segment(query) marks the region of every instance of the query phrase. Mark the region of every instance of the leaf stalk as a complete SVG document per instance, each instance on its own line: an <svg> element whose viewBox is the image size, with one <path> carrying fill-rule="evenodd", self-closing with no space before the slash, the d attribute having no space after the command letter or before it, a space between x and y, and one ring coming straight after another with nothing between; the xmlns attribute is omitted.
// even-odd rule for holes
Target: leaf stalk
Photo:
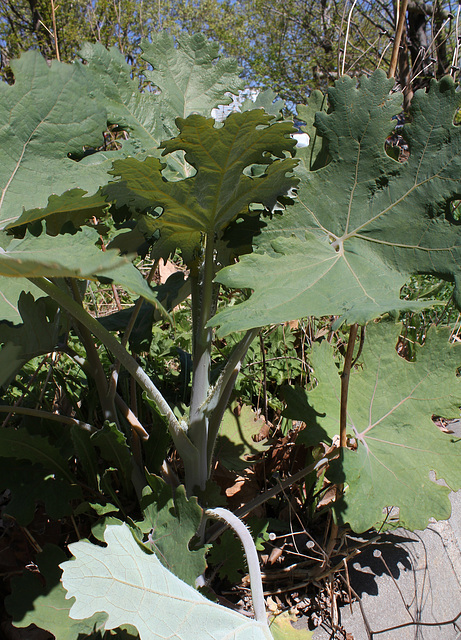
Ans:
<svg viewBox="0 0 461 640"><path fill-rule="evenodd" d="M266 610L263 591L261 571L256 547L250 532L246 525L240 519L227 509L221 508L211 509L206 511L206 515L222 520L228 524L233 529L240 539L243 546L248 565L255 620L268 626Z"/></svg>
<svg viewBox="0 0 461 640"><path fill-rule="evenodd" d="M42 277L28 279L34 284L55 300L104 344L114 355L134 378L140 386L157 405L160 411L167 419L169 429L174 442L186 465L197 460L197 449L188 437L187 430L180 425L168 403L149 377L118 340L80 305L67 294L47 279Z"/></svg>
<svg viewBox="0 0 461 640"><path fill-rule="evenodd" d="M350 375L353 359L353 355L358 329L358 324L354 324L350 326L349 338L346 351L344 366L341 376L340 416L340 447L347 447L347 408L348 392Z"/></svg>

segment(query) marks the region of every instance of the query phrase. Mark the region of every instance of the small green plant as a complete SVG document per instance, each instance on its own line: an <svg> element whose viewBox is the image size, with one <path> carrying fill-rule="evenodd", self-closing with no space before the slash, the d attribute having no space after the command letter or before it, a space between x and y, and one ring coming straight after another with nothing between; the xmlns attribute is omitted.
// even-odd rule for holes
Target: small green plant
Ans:
<svg viewBox="0 0 461 640"><path fill-rule="evenodd" d="M446 518L450 511L449 490L460 488L459 443L433 425L432 416L457 417L460 403L458 345L449 342L450 329L428 329L409 362L395 351L402 329L392 321L402 313L416 313L439 304L426 295L411 295L402 287L417 273L454 282L453 300L460 306L461 231L452 214L452 202L460 198L461 130L453 122L461 97L450 77L415 95L410 124L404 130L411 154L404 164L387 156L385 142L392 133L402 97L380 71L359 82L342 77L329 93L329 111L300 110L313 144L296 151L292 123L283 119L272 94L263 94L217 124L210 111L240 86L237 67L198 35L174 41L163 33L144 44L147 90L141 93L120 53L95 45L82 48L83 63L49 65L36 53L30 52L11 64L16 83L0 85L1 145L8 150L1 165L0 234L0 383L9 402L0 410L24 417L20 424L0 428L3 486L13 494L5 512L27 527L39 499L53 520L69 519L74 529L66 538L92 536L98 544L78 540L69 547L77 560L63 562L61 550L45 548L37 562L46 585L27 575L15 581L7 605L18 627L35 622L60 639L122 627L122 638L136 632L145 640L174 635L185 640L209 632L212 638L281 638L277 625L268 626L256 553L245 524L217 503L216 489L210 483L223 419L236 391L249 401L261 392L238 378L248 353L247 369L258 366L264 390L263 412L283 407L277 388L295 376L309 386L284 389L285 416L305 423L296 440L311 450L309 464L277 489L310 475L312 487L321 473L336 490L330 546L334 546L339 525L360 532L383 525L388 507L398 507L400 525L422 529L431 517ZM196 579L205 572L209 517L225 520L244 541L252 582L256 622L210 602L194 589ZM339 349L324 340L303 342L309 364L299 356L293 336L277 325L307 316L330 317L325 326L345 333ZM90 312L88 281L118 285L132 297L130 306L101 319ZM150 285L159 260L180 254L184 270L162 284ZM45 383L36 407L21 406L29 388L36 389L45 368L59 383L68 405ZM102 133L110 128L127 132L118 149L103 150ZM246 444L239 420L240 440L230 441L242 455L265 448ZM133 262L148 253L152 267L146 279ZM181 463L174 469L166 459L171 442ZM25 476L36 486L20 505ZM27 584L29 611L17 594ZM447 488L430 481L430 471L446 480ZM67 380L60 358L68 360L72 381ZM323 108L316 93L312 105Z"/></svg>

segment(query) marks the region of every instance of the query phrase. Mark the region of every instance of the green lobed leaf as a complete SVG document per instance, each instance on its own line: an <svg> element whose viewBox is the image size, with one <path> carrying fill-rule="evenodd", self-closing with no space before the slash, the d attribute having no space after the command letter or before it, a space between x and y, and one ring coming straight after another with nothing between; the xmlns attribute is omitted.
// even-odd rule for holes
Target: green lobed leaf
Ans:
<svg viewBox="0 0 461 640"><path fill-rule="evenodd" d="M212 566L216 569L221 577L226 578L233 584L240 584L242 580L242 576L247 571L245 567L245 557L240 539L236 536L234 532L227 529L220 536L218 541L214 542L211 550L207 557ZM261 552L264 548L264 544L270 538L267 529L270 522L266 519L253 517L248 520L247 524L251 532L254 539L256 549Z"/></svg>
<svg viewBox="0 0 461 640"><path fill-rule="evenodd" d="M14 518L22 526L28 526L34 517L37 502L43 503L48 517L55 521L72 514L71 500L82 497L80 488L75 485L71 485L61 477L56 477L41 465L19 460L15 458L0 457L0 487L7 488L11 491L11 497L7 505L2 508L2 512Z"/></svg>
<svg viewBox="0 0 461 640"><path fill-rule="evenodd" d="M257 442L253 439L260 431L264 423L250 407L246 405L239 406L236 402L225 410L216 443L215 454L221 463L229 470L241 470L247 468L251 463L248 459L250 456L261 453L267 449L269 445L266 439Z"/></svg>
<svg viewBox="0 0 461 640"><path fill-rule="evenodd" d="M284 417L294 420L298 420L302 419L306 425L298 437L298 442L302 443L309 447L317 445L320 442L331 444L332 437L336 434L337 418L337 414L319 414L310 403L310 393L303 388L297 386L291 387L288 385L284 385L281 391L282 399L286 402L286 407L283 413ZM325 369L328 367L328 373L330 378L334 379L338 372L332 355L329 351L328 354L323 361ZM333 425L327 432L319 423L317 416L323 419L331 418ZM315 347L314 352L315 355L315 349L327 349L327 346Z"/></svg>
<svg viewBox="0 0 461 640"><path fill-rule="evenodd" d="M177 42L165 33L152 34L152 42L143 42L144 59L155 68L145 75L161 92L146 90L140 93L138 80L134 79L123 55L114 48L108 51L100 44L82 46L81 56L86 63L63 64L54 60L50 66L37 52L28 52L10 63L16 81L11 86L3 82L0 86L0 146L8 151L0 170L0 229L15 227L39 219L50 218L49 232L56 233L68 219L76 227L93 215L100 215L108 206L98 189L107 182L107 173L114 158L149 153L157 155L160 142L176 134L175 118L199 112L209 116L212 108L219 102L226 102L225 91L237 91L241 85L236 62L227 58L219 60L217 44L208 44L203 35L190 36L182 35ZM103 133L110 124L128 133L128 139L118 138L121 149L114 151L101 150L104 144ZM180 153L169 156L170 169L176 174L185 175L186 166Z"/></svg>
<svg viewBox="0 0 461 640"><path fill-rule="evenodd" d="M95 444L91 440L91 434L87 431L82 429L76 425L70 427L70 433L76 457L84 472L85 483L95 489L98 487L98 460L95 448Z"/></svg>
<svg viewBox="0 0 461 640"><path fill-rule="evenodd" d="M73 485L75 481L74 477L69 471L66 460L63 457L59 449L51 444L47 438L41 436L29 434L24 428L2 428L0 431L0 452L3 457L9 457L41 464L43 467L65 479Z"/></svg>
<svg viewBox="0 0 461 640"><path fill-rule="evenodd" d="M461 228L449 213L449 202L461 194L461 127L453 125L454 116L461 103L461 94L450 77L431 84L429 92L417 91L412 102L411 124L405 127L404 134L410 145L410 156L404 164L391 159L385 152L385 140L392 133L395 121L391 119L401 110L401 95L389 93L393 81L387 79L382 71L377 71L369 78L362 78L358 89L355 81L347 77L341 78L329 92L330 112L317 113L315 123L317 131L327 144L330 162L312 172L304 161L298 166L297 173L301 179L296 203L281 216L274 216L257 240L257 253L242 258L239 264L222 270L216 280L230 287L253 289L253 295L241 305L223 311L214 318L211 324L220 325L222 334L309 315L338 315L348 323L363 323L388 311L419 308L416 301L399 299L399 291L411 273L428 273L455 281L455 300L461 306Z"/></svg>
<svg viewBox="0 0 461 640"><path fill-rule="evenodd" d="M241 111L245 111L255 109L264 109L264 111L278 119L282 117L282 111L285 107L285 101L281 100L272 90L268 89L269 90L260 91L254 101L250 98L245 100L240 109Z"/></svg>
<svg viewBox="0 0 461 640"><path fill-rule="evenodd" d="M142 441L143 456L146 473L160 473L163 463L167 456L171 446L172 442L170 433L164 417L163 418L155 408L151 413L153 422L148 439ZM150 404L146 402L146 409ZM143 393L143 398L147 394Z"/></svg>
<svg viewBox="0 0 461 640"><path fill-rule="evenodd" d="M127 443L126 438L122 432L118 430L115 424L106 422L103 427L93 434L90 439L92 444L98 447L102 458L106 461L114 464L117 471L117 475L122 481L126 489L129 490L131 486L131 477L133 469L133 460L131 451Z"/></svg>
<svg viewBox="0 0 461 640"><path fill-rule="evenodd" d="M289 610L273 616L270 622L270 629L273 635L274 640L311 640L314 632L309 631L305 628L301 629L297 629L293 627L292 622L296 622L296 615L290 614Z"/></svg>
<svg viewBox="0 0 461 640"><path fill-rule="evenodd" d="M271 210L276 206L279 197L289 192L296 182L289 174L297 162L284 156L296 143L288 137L293 130L290 123L273 123L273 118L259 110L243 112L231 114L221 127L216 126L214 120L195 115L176 120L181 134L164 144L164 155L184 149L186 159L197 171L195 175L180 181L168 182L162 175L163 164L155 158L148 158L143 162L131 158L114 162L113 175L120 177L120 181L109 184L104 191L120 207L127 205L137 213L161 207L164 211L159 217L145 216L143 223L144 232L151 236L159 228L161 235L156 251L166 256L179 246L187 261L191 261L200 243L202 234L219 234L240 214L246 212L251 203L259 203ZM258 177L245 176L244 170L252 164L264 165L265 173ZM279 158L274 160L270 154Z"/></svg>
<svg viewBox="0 0 461 640"><path fill-rule="evenodd" d="M297 149L296 155L308 170L313 170L325 166L329 160L327 147L322 138L317 132L315 125L315 114L318 112L326 111L328 104L327 96L317 89L310 93L308 103L297 106L298 117L306 123L300 129L309 136L309 144L306 148Z"/></svg>
<svg viewBox="0 0 461 640"><path fill-rule="evenodd" d="M240 584L244 573L244 554L240 540L238 540L232 531L226 530L220 536L219 542L215 542L208 556L208 560L211 565L217 572L222 579L226 579L233 584Z"/></svg>
<svg viewBox="0 0 461 640"><path fill-rule="evenodd" d="M131 350L137 353L148 352L153 338L152 327L153 323L161 319L161 313L150 304L143 302L130 336L129 343ZM169 276L165 283L152 287L153 292L156 294L158 302L169 312L173 310L176 306L184 301L190 294L190 281L184 279L184 274L181 272L175 272ZM98 318L99 322L110 331L124 331L130 321L133 311L133 307L129 307L109 315Z"/></svg>
<svg viewBox="0 0 461 640"><path fill-rule="evenodd" d="M181 34L176 40L165 32L150 33L150 41L143 40L141 44L142 59L152 66L152 70L145 71L145 78L156 90L139 91L139 80L132 77L131 68L121 53L114 48L107 50L99 44L94 45L84 44L80 54L87 63L89 71L94 73L98 87L95 94L103 107L107 110L109 122L117 124L118 128L128 132L128 141L121 140L123 154L141 158L147 153L158 157L161 142L176 135L178 130L175 121L177 117L185 118L192 113L199 113L209 117L212 109L219 103L228 102L225 93L229 91L237 92L243 83L238 76L238 67L236 61L230 58L219 58L219 49L215 43L209 43L202 34L189 35ZM175 154L168 157L169 170L184 177L187 175L187 167L181 154Z"/></svg>
<svg viewBox="0 0 461 640"><path fill-rule="evenodd" d="M121 519L111 515L107 515L102 517L96 522L92 525L91 530L92 536L97 540L104 543L104 536L107 525L115 525L119 526L123 523Z"/></svg>
<svg viewBox="0 0 461 640"><path fill-rule="evenodd" d="M160 99L162 114L166 114L166 119L173 113L173 119L177 117L186 118L191 114L211 115L211 110L219 104L229 102L225 95L228 92L238 93L244 82L239 78L239 69L236 59L219 56L219 46L217 42L209 42L204 35L199 33L189 36L182 34L177 37L176 41L165 31L152 35L151 42L142 41L143 59L152 65L154 71L146 71L146 78L161 90Z"/></svg>
<svg viewBox="0 0 461 640"><path fill-rule="evenodd" d="M1 319L14 324L20 324L22 320L19 308L19 299L22 293L30 293L34 296L35 300L46 295L43 291L28 281L20 278L9 278L0 276L0 297Z"/></svg>
<svg viewBox="0 0 461 640"><path fill-rule="evenodd" d="M7 384L26 362L37 356L52 352L57 346L59 337L63 331L60 316L57 312L57 307L51 300L42 298L35 301L31 293L22 293L19 299L18 308L23 324L15 326L0 321L0 342L9 348L0 348L0 386ZM11 350L11 344L16 347L13 358Z"/></svg>
<svg viewBox="0 0 461 640"><path fill-rule="evenodd" d="M395 506L400 508L400 525L412 530L425 528L430 517L445 519L450 515L451 505L448 495L450 490L457 490L461 487L460 440L441 432L431 419L433 414L449 418L458 416L461 393L461 380L456 374L461 352L457 344L448 344L449 330L429 329L424 347L416 346L416 362L409 362L397 355L396 344L400 327L384 322L367 326L366 337L360 362L351 373L347 409L347 433L357 441L357 450L344 449L340 460L331 462L328 476L332 481L347 485L344 498L333 504L338 521L348 523L357 533L380 525L384 519L383 508ZM340 396L340 371L334 364L332 347L325 341L313 349L311 362L319 385L305 398L315 414L298 412L297 419L306 420L307 427L300 435L301 442L306 436L311 444L310 427L314 420L330 439L339 432ZM431 470L449 486L438 485L430 479Z"/></svg>
<svg viewBox="0 0 461 640"><path fill-rule="evenodd" d="M132 69L121 52L114 47L108 50L100 43L93 44L85 43L79 53L87 65L88 70L94 79L96 87L93 95L98 102L107 112L109 122L128 133L128 140L119 139L123 151L132 155L148 150L156 150L164 138L170 137L176 133L173 114L168 114L173 123L173 131L164 125L158 97L153 91L139 92L139 79L132 77Z"/></svg>
<svg viewBox="0 0 461 640"><path fill-rule="evenodd" d="M272 640L271 632L263 624L209 601L198 592L168 571L154 555L145 554L138 546L127 525L107 527L105 533L106 549L81 541L68 545L76 560L62 563L63 574L62 582L70 597L77 598L70 611L71 618L84 619L99 611L108 612L105 629L111 629L125 623L131 624L138 630L141 640L162 640L167 637L188 640L207 638L211 640L223 640L228 637L237 640Z"/></svg>
<svg viewBox="0 0 461 640"><path fill-rule="evenodd" d="M137 269L124 257L120 257L117 251L103 251L97 245L99 235L96 230L85 227L74 234L68 234L52 237L43 233L37 238L27 231L24 239L11 239L5 235L0 234L0 276L11 278L35 278L40 277L93 279L105 278L155 303L157 297Z"/></svg>
<svg viewBox="0 0 461 640"><path fill-rule="evenodd" d="M48 234L52 235L56 235L62 232L63 227L70 222L73 228L77 230L86 221L94 217L99 218L104 216L109 206L104 197L98 192L90 197L87 192L81 189L76 188L66 191L60 195L51 195L48 199L48 203L45 207L30 209L22 213L12 226L17 227L35 222L41 220L46 220L46 229Z"/></svg>
<svg viewBox="0 0 461 640"><path fill-rule="evenodd" d="M146 544L158 557L162 564L178 577L189 585L195 586L196 578L205 571L207 565L205 559L206 548L195 550L189 550L189 544L199 528L202 517L202 511L195 498L186 499L185 486L181 485L174 490L160 478L149 474L148 479L150 486L144 489L141 503L144 519L140 522L135 522L142 534L148 534Z"/></svg>

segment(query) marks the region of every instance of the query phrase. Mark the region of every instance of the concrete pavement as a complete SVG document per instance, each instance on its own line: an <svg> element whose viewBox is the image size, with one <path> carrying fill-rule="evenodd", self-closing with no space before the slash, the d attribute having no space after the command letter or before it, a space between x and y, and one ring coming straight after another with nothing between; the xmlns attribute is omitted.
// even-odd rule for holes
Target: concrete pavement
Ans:
<svg viewBox="0 0 461 640"><path fill-rule="evenodd" d="M385 542L368 549L349 564L350 584L360 597L361 603L341 607L340 612L340 623L345 632L334 632L326 627L320 627L315 630L312 640L389 640L461 640L461 492L451 494L452 514L448 521L433 522L423 531L411 532L400 530L385 535ZM461 436L461 420L449 426Z"/></svg>

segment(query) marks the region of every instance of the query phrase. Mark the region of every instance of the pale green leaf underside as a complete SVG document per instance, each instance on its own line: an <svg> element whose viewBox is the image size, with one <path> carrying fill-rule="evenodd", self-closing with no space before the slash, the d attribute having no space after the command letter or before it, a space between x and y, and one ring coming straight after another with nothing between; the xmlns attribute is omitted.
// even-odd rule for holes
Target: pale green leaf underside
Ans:
<svg viewBox="0 0 461 640"><path fill-rule="evenodd" d="M191 114L211 115L211 110L219 104L230 102L225 95L228 92L237 93L244 83L239 77L239 68L235 58L219 57L219 45L215 42L209 42L205 36L199 33L189 36L182 34L177 37L177 47L172 37L166 32L151 35L151 42L142 41L143 59L152 65L154 71L146 71L146 77L161 91L160 100L162 115L185 118Z"/></svg>
<svg viewBox="0 0 461 640"><path fill-rule="evenodd" d="M139 548L127 525L109 525L105 532L106 549L81 541L68 545L76 559L62 564L63 573L62 582L70 597L74 596L76 600L71 609L70 616L75 619L84 619L101 610L109 614L104 628L112 629L124 624L130 624L136 627L142 640L255 640L271 640L271 634L264 625L207 600L197 591L180 580L163 567L155 555L148 555Z"/></svg>
<svg viewBox="0 0 461 640"><path fill-rule="evenodd" d="M448 343L449 330L430 330L424 346L417 348L416 362L408 362L398 355L395 349L399 328L389 323L368 326L361 361L352 372L349 386L347 428L348 435L357 440L357 451L345 450L343 461L334 461L329 472L333 480L347 485L345 498L334 506L340 521L348 522L355 531L363 531L382 522L384 507L399 506L401 525L411 529L423 529L431 516L442 520L450 515L449 489L431 481L428 476L432 470L454 490L461 488L460 440L441 432L431 420L433 414L449 418L458 417L461 400L461 379L455 375L461 360L461 351L458 345ZM316 415L316 422L331 438L339 432L340 394L340 377L330 345L325 341L314 349L311 362L319 385L306 396Z"/></svg>
<svg viewBox="0 0 461 640"><path fill-rule="evenodd" d="M209 42L201 33L191 36L183 34L176 40L165 32L150 34L150 41L144 40L141 45L142 57L153 69L144 73L156 90L139 91L139 79L130 77L132 70L122 54L113 47L108 52L101 44L83 46L81 54L98 84L97 95L107 112L108 120L128 132L129 140L123 142L123 153L143 160L146 154L158 156L161 142L176 135L178 131L175 121L178 117L184 118L193 113L198 113L210 117L212 108L220 102L227 102L225 91L237 92L242 83L238 76L238 68L235 60L228 58L220 59L217 45ZM168 168L174 175L187 176L187 166L181 153L168 156Z"/></svg>
<svg viewBox="0 0 461 640"><path fill-rule="evenodd" d="M46 206L50 194L60 194L69 189L77 187L89 193L95 193L103 183L110 164L102 154L98 154L97 164L73 161L67 154L81 154L85 145L97 147L103 144L103 132L106 128L106 111L93 97L95 85L83 66L78 64L69 65L53 61L50 67L37 52L30 51L10 63L16 80L12 86L0 82L0 147L3 151L0 167L0 229L12 226L25 210Z"/></svg>
<svg viewBox="0 0 461 640"><path fill-rule="evenodd" d="M89 70L93 76L96 89L94 94L107 111L108 122L118 126L129 133L128 147L131 154L139 153L148 150L156 150L164 138L172 136L176 131L174 124L174 114L167 114L173 122L173 131L164 126L160 108L158 96L153 92L140 93L139 88L139 80L132 77L132 68L126 61L124 55L113 46L109 51L99 43L92 45L85 42L79 54L86 62ZM126 147L126 142L121 137L120 142Z"/></svg>
<svg viewBox="0 0 461 640"><path fill-rule="evenodd" d="M219 60L217 46L208 44L204 35L182 36L177 48L172 37L166 34L153 34L151 43L143 42L144 59L154 66L154 71L147 72L148 79L162 91L140 91L138 80L131 77L131 69L120 52L113 48L108 52L102 45L84 45L81 54L87 64L66 64L55 61L49 66L38 52L28 52L10 63L16 82L11 86L4 82L0 83L0 147L3 151L0 169L0 230L59 213L67 218L88 216L106 206L104 200L96 195L99 188L107 182L107 174L115 158L128 155L145 157L146 151L157 156L160 142L177 134L175 118L199 112L209 116L213 107L226 100L224 92L237 91L241 84L236 61L229 59ZM103 134L109 123L128 131L129 140L120 139L123 148L118 151L98 151L77 162L85 147L96 151L104 145ZM94 202L85 199L79 211L76 198L49 201L50 196L57 198L73 188L88 193ZM170 170L185 176L185 163L179 154L169 157Z"/></svg>
<svg viewBox="0 0 461 640"><path fill-rule="evenodd" d="M429 92L416 92L412 105L412 122L405 130L410 146L410 156L404 164L394 161L385 152L385 140L393 130L393 116L400 111L400 95L388 94L392 84L378 71L356 88L355 80L344 77L330 91L331 113L316 113L316 131L328 142L329 164L311 172L303 156L296 172L301 178L297 202L282 215L273 217L256 242L256 253L242 258L240 263L222 270L217 279L229 287L254 289L249 301L217 315L212 324L220 324L222 334L275 322L287 321L306 315L340 315L349 323L366 321L388 311L416 307L399 298L400 288L411 273L429 273L456 281L455 300L461 304L461 227L449 214L450 201L461 196L461 128L452 123L461 102L461 95L451 79L433 82Z"/></svg>
<svg viewBox="0 0 461 640"><path fill-rule="evenodd" d="M357 241L352 240L348 242L349 252L336 252L327 239L317 237L312 233L305 233L304 238L295 237L272 240L273 253L248 255L243 257L240 263L229 269L222 270L216 279L228 287L253 289L254 293L249 300L221 312L211 320L210 325L220 327L220 335L273 323L279 323L309 315L317 316L332 315L346 316L349 321L364 324L371 318L393 310L418 310L428 306L428 302L408 301L400 299L398 293L408 276L392 269L367 246L356 249Z"/></svg>
<svg viewBox="0 0 461 640"><path fill-rule="evenodd" d="M86 227L73 235L67 234L54 237L43 234L35 238L28 231L23 239L14 239L6 243L10 239L5 236L0 238L5 243L5 248L0 248L0 275L9 278L37 278L41 276L51 278L69 278L92 279L105 278L153 302L157 301L156 296L140 273L126 258L122 257L115 251L103 251L95 243L100 238L95 230Z"/></svg>

